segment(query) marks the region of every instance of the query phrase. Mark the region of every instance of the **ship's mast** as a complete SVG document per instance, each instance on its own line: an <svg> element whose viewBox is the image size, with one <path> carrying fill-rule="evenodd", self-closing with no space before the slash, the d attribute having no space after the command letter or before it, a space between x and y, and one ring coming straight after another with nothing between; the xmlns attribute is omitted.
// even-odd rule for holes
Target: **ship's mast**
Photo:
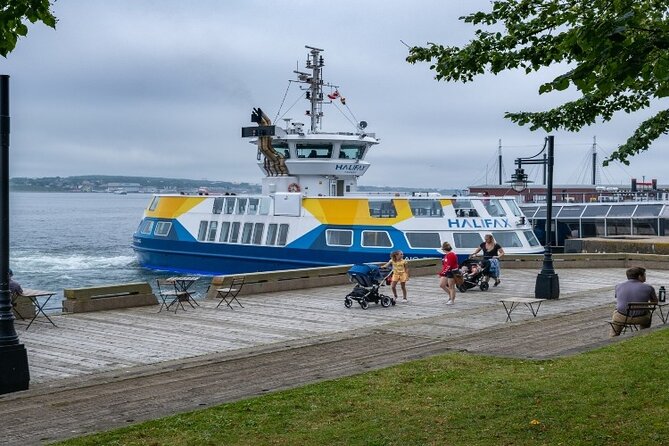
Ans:
<svg viewBox="0 0 669 446"><path fill-rule="evenodd" d="M323 115L322 109L323 97L323 92L322 90L324 83L322 75L322 69L324 65L324 59L320 54L323 50L315 47L305 46L310 51L306 61L306 68L312 70L311 74L295 71L298 76L299 82L308 84L306 95L306 99L310 100L310 110L307 110L307 113L310 117L311 123L310 128L312 133L317 132L320 128Z"/></svg>

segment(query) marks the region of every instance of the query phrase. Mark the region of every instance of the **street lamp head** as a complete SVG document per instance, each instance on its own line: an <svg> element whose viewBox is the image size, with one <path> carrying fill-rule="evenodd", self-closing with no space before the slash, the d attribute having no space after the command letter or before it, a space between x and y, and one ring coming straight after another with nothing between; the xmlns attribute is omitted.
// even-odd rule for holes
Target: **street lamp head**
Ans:
<svg viewBox="0 0 669 446"><path fill-rule="evenodd" d="M515 172L511 177L510 185L513 190L517 192L522 192L526 189L529 182L527 174L525 174L524 169L518 166L515 171Z"/></svg>

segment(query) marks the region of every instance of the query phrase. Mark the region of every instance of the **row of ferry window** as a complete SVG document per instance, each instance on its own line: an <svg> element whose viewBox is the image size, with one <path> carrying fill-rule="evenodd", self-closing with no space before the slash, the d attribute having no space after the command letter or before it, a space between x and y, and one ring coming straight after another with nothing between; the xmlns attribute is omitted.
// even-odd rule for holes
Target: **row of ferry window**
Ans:
<svg viewBox="0 0 669 446"><path fill-rule="evenodd" d="M265 197L252 198L227 196L214 198L212 214L243 215L268 215L270 208L270 197ZM441 200L421 200L409 199L409 204L414 217L433 217L440 218L444 216ZM397 217L395 202L391 199L385 200L368 200L369 216L379 218L392 218ZM475 208L470 200L456 200L454 204L456 215L460 217L479 217L479 213ZM489 215L493 217L503 217L507 214L498 200L483 200L483 205ZM514 200L507 200L514 215L518 216L522 215Z"/></svg>
<svg viewBox="0 0 669 446"><path fill-rule="evenodd" d="M263 235L265 245L276 246L282 246L286 245L288 233L289 225L272 223L267 225L267 231L265 235L265 223L258 223L222 222L219 229L219 222L215 221L201 221L198 233L198 240L212 242L217 241L225 243L231 243L252 244L259 245L263 244Z"/></svg>
<svg viewBox="0 0 669 446"><path fill-rule="evenodd" d="M265 233L265 223L257 223L223 222L202 220L200 224L198 234L199 241L279 246L286 246L287 240L289 225L272 223L267 225L267 233ZM442 241L439 232L406 232L405 236L410 247L423 249L440 248ZM388 231L363 230L360 243L363 247L392 248L393 244ZM353 243L354 231L347 229L326 229L326 245L336 247L351 247ZM474 232L453 232L453 247L470 249L478 247L483 241L482 234ZM141 225L140 232L147 235L152 233L157 236L167 236L173 223L169 222L147 220ZM523 247L523 245L517 233L512 231L498 232L491 232L499 244L507 248ZM531 230L527 230L523 232L531 247L538 246L539 242Z"/></svg>
<svg viewBox="0 0 669 446"><path fill-rule="evenodd" d="M413 248L424 249L440 248L442 241L439 232L404 232L408 245ZM363 230L361 236L361 247L393 248L393 244L388 232L384 231ZM327 229L326 234L326 242L327 246L349 247L353 245L354 234L352 230L336 229ZM473 232L452 232L454 249L460 248L473 249L478 247L483 241L483 235ZM508 248L521 248L523 245L516 231L497 232L493 231L492 235L501 246ZM541 245L532 230L526 230L522 233L532 247Z"/></svg>

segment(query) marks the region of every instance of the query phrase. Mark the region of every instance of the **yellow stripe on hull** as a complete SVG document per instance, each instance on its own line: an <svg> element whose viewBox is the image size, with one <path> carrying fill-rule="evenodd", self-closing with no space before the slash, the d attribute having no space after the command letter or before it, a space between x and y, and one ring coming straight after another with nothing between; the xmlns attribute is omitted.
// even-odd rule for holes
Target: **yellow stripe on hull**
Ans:
<svg viewBox="0 0 669 446"><path fill-rule="evenodd" d="M321 224L344 225L352 225L385 226L394 225L412 218L413 214L407 199L393 199L397 215L396 217L382 218L371 217L369 209L369 199L331 199L305 198L303 201L303 207L313 215ZM440 199L442 206L450 205L453 200L445 199Z"/></svg>
<svg viewBox="0 0 669 446"><path fill-rule="evenodd" d="M146 217L162 218L167 219L171 219L179 217L204 201L207 197L167 196L161 196L154 211L146 210Z"/></svg>

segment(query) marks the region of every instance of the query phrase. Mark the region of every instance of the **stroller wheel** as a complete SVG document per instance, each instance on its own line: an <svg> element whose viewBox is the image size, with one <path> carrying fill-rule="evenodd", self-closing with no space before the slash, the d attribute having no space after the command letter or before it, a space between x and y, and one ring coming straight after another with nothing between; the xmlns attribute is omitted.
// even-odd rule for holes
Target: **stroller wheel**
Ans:
<svg viewBox="0 0 669 446"><path fill-rule="evenodd" d="M463 285L458 285L457 288L460 292L464 292L463 293L467 291L467 288Z"/></svg>
<svg viewBox="0 0 669 446"><path fill-rule="evenodd" d="M360 300L360 304L361 308L365 310L367 309L369 305L367 301L364 298Z"/></svg>
<svg viewBox="0 0 669 446"><path fill-rule="evenodd" d="M386 308L390 306L392 302L392 300L389 296L383 295L381 297L381 305Z"/></svg>
<svg viewBox="0 0 669 446"><path fill-rule="evenodd" d="M392 298L391 297L391 302L392 306L395 306L396 304L396 299Z"/></svg>
<svg viewBox="0 0 669 446"><path fill-rule="evenodd" d="M346 295L344 302L345 307L347 308L351 308L353 303L352 299L347 296Z"/></svg>
<svg viewBox="0 0 669 446"><path fill-rule="evenodd" d="M481 292L482 291L487 291L489 288L489 283L485 281L483 281L480 285Z"/></svg>

